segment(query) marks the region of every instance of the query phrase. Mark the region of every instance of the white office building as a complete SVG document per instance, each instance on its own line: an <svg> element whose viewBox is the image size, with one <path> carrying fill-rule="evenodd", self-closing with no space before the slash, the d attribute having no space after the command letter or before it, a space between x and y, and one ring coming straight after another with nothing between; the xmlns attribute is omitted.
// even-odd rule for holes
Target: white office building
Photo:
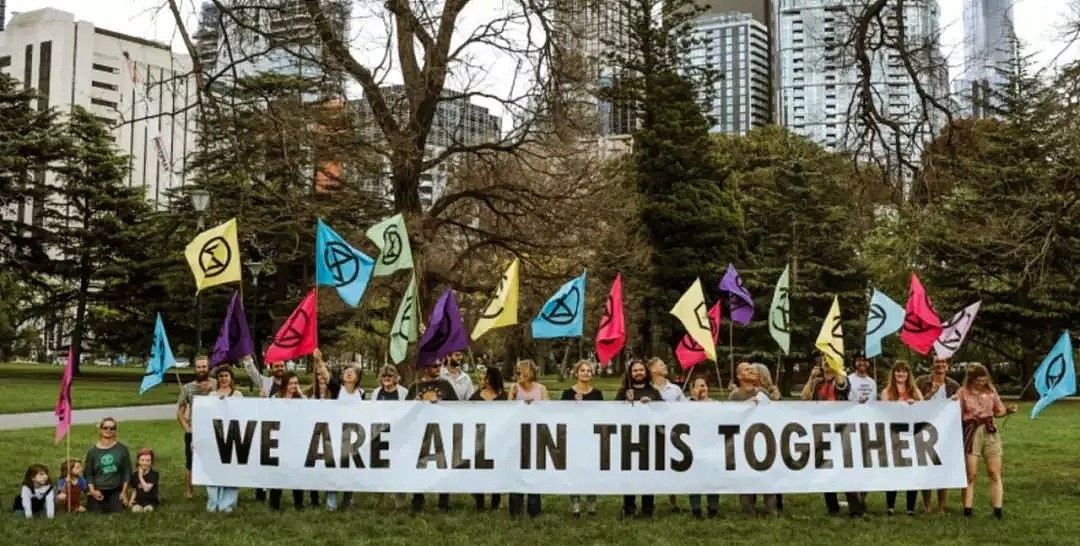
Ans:
<svg viewBox="0 0 1080 546"><path fill-rule="evenodd" d="M102 28L85 21L76 21L71 13L47 8L18 14L9 20L0 36L0 72L12 77L38 92L47 105L63 113L75 105L81 106L111 127L113 140L118 149L129 157L128 185L144 188L149 201L164 206L167 189L183 185L187 177L187 157L195 150L196 86L189 59L173 52L166 45ZM30 208L24 205L16 213L21 221L29 221ZM37 183L54 183L52 173L42 173Z"/></svg>
<svg viewBox="0 0 1080 546"><path fill-rule="evenodd" d="M984 118L992 89L1000 89L1007 81L1005 74L1016 68L1018 61L1017 41L1014 28L1013 9L1014 0L964 0L963 11L964 41L964 72L956 83L956 92L965 114Z"/></svg>
<svg viewBox="0 0 1080 546"><path fill-rule="evenodd" d="M704 13L694 21L694 34L699 40L690 54L692 64L709 66L719 74L712 96L712 107L708 112L715 122L710 132L738 135L744 135L752 129L769 123L771 103L770 99L771 81L770 75L769 28L750 13L730 12L726 13Z"/></svg>

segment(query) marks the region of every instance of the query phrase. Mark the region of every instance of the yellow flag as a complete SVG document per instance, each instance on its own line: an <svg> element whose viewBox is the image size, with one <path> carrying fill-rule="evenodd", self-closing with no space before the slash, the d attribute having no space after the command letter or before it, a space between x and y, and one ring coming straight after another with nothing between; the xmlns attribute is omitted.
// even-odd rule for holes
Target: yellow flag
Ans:
<svg viewBox="0 0 1080 546"><path fill-rule="evenodd" d="M236 218L234 218L222 224L198 234L186 247L185 256L194 276L198 292L208 287L225 283L241 281L241 257L238 243Z"/></svg>
<svg viewBox="0 0 1080 546"><path fill-rule="evenodd" d="M823 354L827 365L841 375L845 375L843 358L844 350L843 335L838 297L834 296L833 303L816 340L815 345Z"/></svg>
<svg viewBox="0 0 1080 546"><path fill-rule="evenodd" d="M701 346L708 359L716 361L716 349L712 334L707 307L700 279L696 279L693 285L686 291L672 309L670 313L679 319L693 340Z"/></svg>
<svg viewBox="0 0 1080 546"><path fill-rule="evenodd" d="M490 330L519 323L518 318L519 261L516 257L502 275L493 297L481 315L471 335L472 340L476 340Z"/></svg>

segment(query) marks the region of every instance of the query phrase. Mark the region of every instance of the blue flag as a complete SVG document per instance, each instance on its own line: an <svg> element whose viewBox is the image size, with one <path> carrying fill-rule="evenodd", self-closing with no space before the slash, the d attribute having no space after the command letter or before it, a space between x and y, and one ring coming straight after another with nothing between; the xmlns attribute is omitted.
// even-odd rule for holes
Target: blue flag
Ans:
<svg viewBox="0 0 1080 546"><path fill-rule="evenodd" d="M1033 381L1040 398L1033 407L1031 416L1032 420L1047 406L1059 399L1075 394L1077 389L1075 363L1069 331L1066 330L1033 374Z"/></svg>
<svg viewBox="0 0 1080 546"><path fill-rule="evenodd" d="M160 313L157 313L151 357L147 364L146 371L139 390L140 395L164 381L164 377L168 369L174 366L176 362L171 349Z"/></svg>
<svg viewBox="0 0 1080 546"><path fill-rule="evenodd" d="M320 219L317 224L315 253L316 257L316 284L335 287L341 299L350 306L357 307L374 272L374 260L350 245Z"/></svg>
<svg viewBox="0 0 1080 546"><path fill-rule="evenodd" d="M866 329L865 356L869 359L882 353L881 343L884 338L897 332L903 327L906 314L905 308L875 288L871 300Z"/></svg>
<svg viewBox="0 0 1080 546"><path fill-rule="evenodd" d="M537 339L544 339L574 337L581 337L583 332L586 277L586 271L580 276L573 279L565 284L545 303L537 317L532 322L532 338Z"/></svg>

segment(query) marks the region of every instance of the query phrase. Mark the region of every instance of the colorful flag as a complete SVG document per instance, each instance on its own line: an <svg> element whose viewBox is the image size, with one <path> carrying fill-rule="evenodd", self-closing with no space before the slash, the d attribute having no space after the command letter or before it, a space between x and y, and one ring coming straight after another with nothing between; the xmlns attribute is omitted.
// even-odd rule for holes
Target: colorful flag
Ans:
<svg viewBox="0 0 1080 546"><path fill-rule="evenodd" d="M701 282L699 277L688 289L669 312L680 320L689 335L702 349L708 359L716 362L716 347L712 332Z"/></svg>
<svg viewBox="0 0 1080 546"><path fill-rule="evenodd" d="M625 323L623 309L622 281L620 272L614 280L605 305L605 310L601 318L595 341L596 354L600 365L606 367L613 357L623 349L626 339Z"/></svg>
<svg viewBox="0 0 1080 546"><path fill-rule="evenodd" d="M582 275L567 282L545 303L537 317L531 322L532 338L541 339L580 337L583 331L586 278L586 271Z"/></svg>
<svg viewBox="0 0 1080 546"><path fill-rule="evenodd" d="M313 353L318 346L317 325L317 289L312 289L294 310L276 334L271 344L267 349L264 358L265 363L281 362Z"/></svg>
<svg viewBox="0 0 1080 546"><path fill-rule="evenodd" d="M185 257L193 274L198 292L205 288L221 284L241 281L241 258L237 235L237 223L235 218L198 234L185 248Z"/></svg>
<svg viewBox="0 0 1080 546"><path fill-rule="evenodd" d="M139 393L141 395L164 381L165 375L168 369L175 366L176 362L169 343L161 315L157 313L155 325L153 342L150 360L148 361L145 374L141 383Z"/></svg>
<svg viewBox="0 0 1080 546"><path fill-rule="evenodd" d="M926 355L939 337L942 331L941 323L930 300L917 276L913 272L911 276L909 298L906 305L906 311L901 340L919 354Z"/></svg>
<svg viewBox="0 0 1080 546"><path fill-rule="evenodd" d="M1034 419L1046 407L1057 400L1075 394L1077 390L1075 360L1069 331L1066 330L1033 374L1033 382L1040 398L1032 408L1031 419Z"/></svg>
<svg viewBox="0 0 1080 546"><path fill-rule="evenodd" d="M351 246L341 237L320 219L317 223L315 252L316 256L316 284L335 287L340 298L349 306L356 307L362 298L374 271L374 261L364 253Z"/></svg>
<svg viewBox="0 0 1080 546"><path fill-rule="evenodd" d="M905 318L905 309L885 294L874 288L869 310L866 329L865 355L868 359L882 354L882 340L886 337L895 333L903 327Z"/></svg>
<svg viewBox="0 0 1080 546"><path fill-rule="evenodd" d="M211 368L224 362L235 362L240 360L245 356L255 353L254 345L239 292L235 292L231 300L218 337L215 343L210 359Z"/></svg>
<svg viewBox="0 0 1080 546"><path fill-rule="evenodd" d="M389 350L390 356L394 363L398 364L405 360L409 343L417 342L419 321L418 306L418 301L415 275L410 275L410 282L397 311L390 335Z"/></svg>
<svg viewBox="0 0 1080 546"><path fill-rule="evenodd" d="M958 312L942 325L942 331L933 346L935 355L940 358L951 358L957 352L967 336L981 306L981 300L966 307Z"/></svg>
<svg viewBox="0 0 1080 546"><path fill-rule="evenodd" d="M69 432L71 425L72 415L71 386L73 377L74 359L73 348L69 346L69 353L61 381L59 394L56 405L54 409L54 413L57 418L57 422L54 440L54 444L58 444L61 439Z"/></svg>
<svg viewBox="0 0 1080 546"><path fill-rule="evenodd" d="M403 216L399 213L380 222L369 228L366 234L381 251L375 263L374 276L385 276L401 269L411 269L413 265L413 259L405 222Z"/></svg>
<svg viewBox="0 0 1080 546"><path fill-rule="evenodd" d="M827 316L824 321L815 343L816 347L822 352L829 367L841 375L845 375L844 364L844 344L840 308L838 297L834 296L834 300Z"/></svg>
<svg viewBox="0 0 1080 546"><path fill-rule="evenodd" d="M469 343L453 290L448 288L439 299L434 308L426 329L419 342L417 367L423 367L454 352L468 349Z"/></svg>
<svg viewBox="0 0 1080 546"><path fill-rule="evenodd" d="M730 315L731 320L742 325L746 325L752 320L754 312L754 304L750 295L744 286L741 277L732 264L729 263L727 270L719 285L720 290L729 293Z"/></svg>
<svg viewBox="0 0 1080 546"><path fill-rule="evenodd" d="M769 313L769 330L772 337L778 344L785 354L789 354L790 344L790 281L789 272L790 266L786 266L776 285Z"/></svg>
<svg viewBox="0 0 1080 546"><path fill-rule="evenodd" d="M689 370L695 365L706 360L707 356L702 346L695 339L686 333L675 349L675 354L683 370ZM718 341L720 333L721 317L721 302L718 300L710 309L708 313L708 317L714 348Z"/></svg>
<svg viewBox="0 0 1080 546"><path fill-rule="evenodd" d="M491 300L481 315L472 332L471 339L476 340L490 330L506 326L517 324L518 318L519 259L515 258L502 275Z"/></svg>

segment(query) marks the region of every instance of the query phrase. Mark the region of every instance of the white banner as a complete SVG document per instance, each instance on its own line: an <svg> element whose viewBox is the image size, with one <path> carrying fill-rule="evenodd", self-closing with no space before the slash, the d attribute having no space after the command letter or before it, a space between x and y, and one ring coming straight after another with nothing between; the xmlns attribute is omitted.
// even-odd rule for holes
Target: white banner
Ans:
<svg viewBox="0 0 1080 546"><path fill-rule="evenodd" d="M966 485L959 404L949 400L906 403L791 402L763 403L696 402L632 404L624 402L356 402L351 404L314 400L228 399L200 396L194 402L194 482L203 485L319 490L387 492L505 492L571 494L780 493L960 488Z"/></svg>

